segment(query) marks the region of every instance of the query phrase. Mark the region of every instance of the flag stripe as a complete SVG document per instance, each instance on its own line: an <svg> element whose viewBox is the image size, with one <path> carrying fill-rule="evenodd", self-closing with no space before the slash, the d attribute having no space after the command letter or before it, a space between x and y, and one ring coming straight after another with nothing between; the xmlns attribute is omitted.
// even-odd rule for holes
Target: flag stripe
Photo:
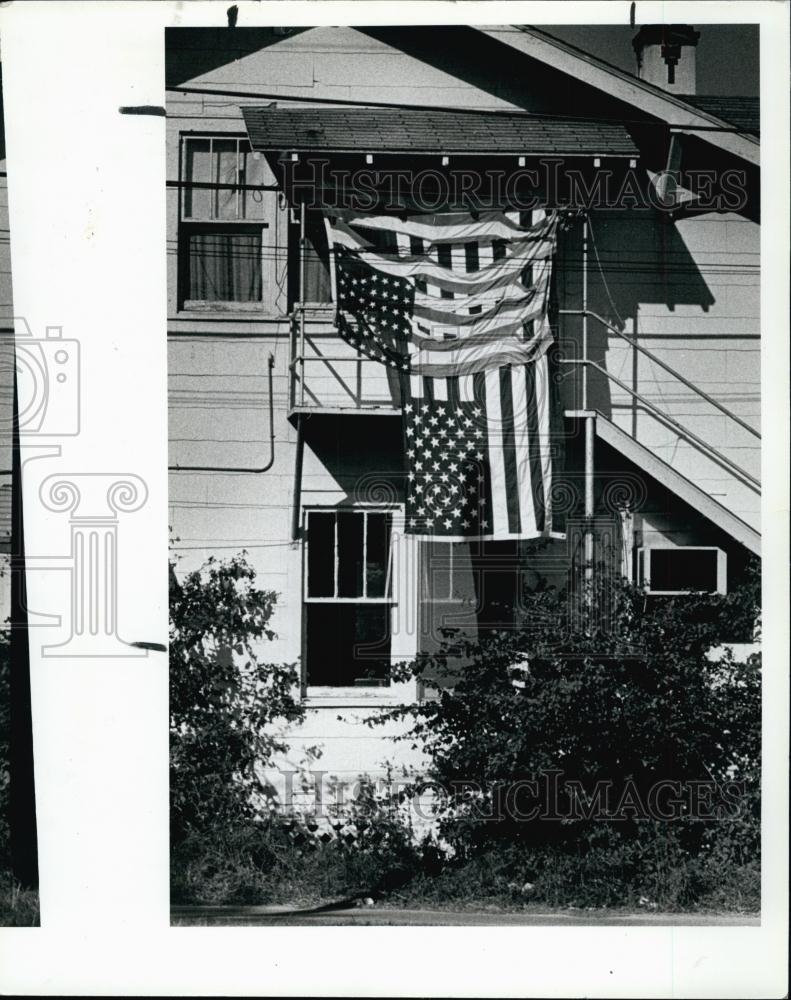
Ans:
<svg viewBox="0 0 791 1000"><path fill-rule="evenodd" d="M523 283L522 271L515 269L509 280L500 283L491 288L487 286L481 292L465 292L465 305L473 308L490 309L504 297L521 298L532 289L526 289ZM533 281L531 287L536 289L535 294L545 294L549 280L551 261L538 261L533 267ZM415 288L415 303L417 307L437 308L436 293L432 292L430 302L428 288L431 283L426 281L424 290ZM465 273L480 273L479 270Z"/></svg>
<svg viewBox="0 0 791 1000"><path fill-rule="evenodd" d="M459 376L449 376L446 381L447 383L447 398L451 407L455 409L460 405L460 397Z"/></svg>
<svg viewBox="0 0 791 1000"><path fill-rule="evenodd" d="M490 514L495 532L508 530L508 514L506 504L507 483L501 441L502 418L499 387L500 375L498 368L489 368L484 372L486 391L486 418L488 442L488 462L491 479L491 492L488 498L491 506Z"/></svg>
<svg viewBox="0 0 791 1000"><path fill-rule="evenodd" d="M458 291L467 294L497 287L518 279L526 263L551 257L554 247L552 240L544 240L513 246L510 256L504 241L496 241L497 251L491 264L476 271L451 273L436 260L436 252L420 256L412 255L401 257L379 253L350 229L336 226L333 231L334 244L355 251L368 266L386 274L402 278L415 277L425 279L448 291Z"/></svg>
<svg viewBox="0 0 791 1000"><path fill-rule="evenodd" d="M542 472L544 521L543 530L552 530L552 508L551 501L552 479L552 448L559 443L562 430L559 417L559 407L554 405L549 358L547 353L535 363L533 376L537 386L537 394L538 438ZM556 414L557 426L553 426L553 414Z"/></svg>
<svg viewBox="0 0 791 1000"><path fill-rule="evenodd" d="M535 311L543 311L544 304L538 293L543 290L535 286L528 289L522 289L523 295L513 298L500 297L496 299L489 298L486 300L488 308L471 316L460 314L458 309L443 309L433 302L428 306L421 305L416 296L414 316L430 321L441 323L452 323L461 327L472 327L486 320L506 314L516 314L523 318L532 304Z"/></svg>
<svg viewBox="0 0 791 1000"><path fill-rule="evenodd" d="M442 351L419 349L409 357L412 370L437 377L455 374L466 374L515 363L525 363L539 358L549 345L549 339L538 337L529 342L524 342L513 336L506 341L474 343L465 347Z"/></svg>
<svg viewBox="0 0 791 1000"><path fill-rule="evenodd" d="M508 517L508 530L512 533L520 533L521 527L519 512L519 500L517 492L518 473L515 443L514 412L510 375L512 370L509 365L499 370L499 380L502 423L499 430L500 444L502 449L506 488L506 505Z"/></svg>
<svg viewBox="0 0 791 1000"><path fill-rule="evenodd" d="M541 238L548 227L545 220L539 219L536 223L525 226L516 221L520 213L483 212L474 219L470 213L451 213L435 215L412 216L404 219L394 216L369 216L353 212L334 211L329 213L345 225L374 230L393 231L421 239L432 245L443 243L462 243L470 239L497 238L520 240Z"/></svg>
<svg viewBox="0 0 791 1000"><path fill-rule="evenodd" d="M539 426L539 411L538 407L542 406L537 390L536 381L536 365L525 366L525 376L527 389L526 396L526 417L528 429L530 456L530 477L532 485L536 523L536 529L541 532L544 528L544 471L540 449L541 436Z"/></svg>
<svg viewBox="0 0 791 1000"><path fill-rule="evenodd" d="M528 403L526 387L526 366L512 366L510 370L514 404L515 447L517 460L517 487L521 527L524 533L536 532L536 514L533 497L534 474L532 473L530 461L530 440L528 432L528 420L527 409Z"/></svg>
<svg viewBox="0 0 791 1000"><path fill-rule="evenodd" d="M480 514L477 527L478 533L484 536L488 535L497 536L497 525L495 519L496 491L493 485L493 470L488 435L490 424L487 411L487 374L482 372L469 377L472 383L473 397L482 416L484 426L480 428L485 431L487 438L486 443L483 448L485 459L482 463L475 486L478 490L478 494L485 502L480 508ZM505 532L505 526L500 530Z"/></svg>

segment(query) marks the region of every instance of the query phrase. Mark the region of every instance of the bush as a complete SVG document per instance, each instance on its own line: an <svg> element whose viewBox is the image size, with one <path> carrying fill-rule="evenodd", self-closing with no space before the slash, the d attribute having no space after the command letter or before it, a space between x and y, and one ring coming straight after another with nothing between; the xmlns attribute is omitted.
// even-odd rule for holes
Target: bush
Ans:
<svg viewBox="0 0 791 1000"><path fill-rule="evenodd" d="M257 820L249 820L233 829L217 829L211 837L190 835L177 845L173 857L173 902L209 904L258 904L287 902L293 905L310 905L343 898L366 896L382 897L403 885L424 868L430 855L424 846L415 842L409 822L392 792L378 790L372 781L362 778L359 784L359 795L346 806L331 808L329 817L318 818L307 813L275 813Z"/></svg>
<svg viewBox="0 0 791 1000"><path fill-rule="evenodd" d="M655 601L625 582L594 587L586 597L539 588L525 595L523 616L517 628L470 639L450 630L440 651L396 668L395 679L417 678L433 693L429 700L368 720L373 726L394 718L412 721L405 739L420 745L431 762L428 777L439 790L435 803L440 833L455 855L449 871L472 862L502 870L505 882L534 884L534 898L553 903L576 898L590 906L645 898L670 906L688 906L714 892L724 872L740 870L753 888L760 850L760 653L739 664L727 649L714 658L709 654L727 627L757 621L759 580L754 573L740 591L727 595L702 594Z"/></svg>
<svg viewBox="0 0 791 1000"><path fill-rule="evenodd" d="M278 596L255 586L256 573L242 554L225 561L210 559L201 569L188 574L180 584L171 572L170 605L170 714L171 838L175 843L189 836L226 835L256 816L268 791L259 773L278 754L288 747L273 733L273 727L301 720L304 713L296 693L299 681L295 666L262 662L259 658L261 646L275 636L269 624Z"/></svg>

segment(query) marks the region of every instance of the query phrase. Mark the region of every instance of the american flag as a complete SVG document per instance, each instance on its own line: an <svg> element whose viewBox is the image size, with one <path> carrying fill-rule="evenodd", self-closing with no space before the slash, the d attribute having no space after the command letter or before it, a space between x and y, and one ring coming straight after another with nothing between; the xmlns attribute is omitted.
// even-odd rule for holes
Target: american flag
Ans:
<svg viewBox="0 0 791 1000"><path fill-rule="evenodd" d="M404 442L407 468L406 531L443 540L528 538L559 533L551 511L553 414L547 352L553 340L546 310L557 226L555 213L531 212L450 213L405 217L344 213L328 216L328 230L334 253L338 329L343 337L364 355L399 372L404 390Z"/></svg>

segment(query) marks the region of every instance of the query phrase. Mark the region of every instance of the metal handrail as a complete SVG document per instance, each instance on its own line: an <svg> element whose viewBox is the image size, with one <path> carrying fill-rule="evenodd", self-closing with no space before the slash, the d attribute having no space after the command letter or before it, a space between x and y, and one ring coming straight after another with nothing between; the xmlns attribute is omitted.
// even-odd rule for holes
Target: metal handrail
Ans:
<svg viewBox="0 0 791 1000"><path fill-rule="evenodd" d="M760 440L761 436L760 432L673 368L651 351L592 311L588 310L559 309L558 313L562 315L574 315L587 316L597 321L610 331L628 343L634 348L642 353L714 407L737 423L751 434Z"/></svg>
<svg viewBox="0 0 791 1000"><path fill-rule="evenodd" d="M644 397L631 388L596 362L585 359L560 359L560 364L573 365L588 365L594 368L640 402L663 421L669 424L679 431L681 435L694 442L741 478L754 485L756 492L760 492L761 482L713 446L695 434L672 417L665 413Z"/></svg>

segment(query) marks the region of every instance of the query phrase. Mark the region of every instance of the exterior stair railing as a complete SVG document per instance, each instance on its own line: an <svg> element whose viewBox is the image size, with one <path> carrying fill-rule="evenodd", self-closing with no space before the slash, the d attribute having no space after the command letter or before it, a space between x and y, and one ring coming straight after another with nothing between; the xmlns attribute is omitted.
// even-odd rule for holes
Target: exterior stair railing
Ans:
<svg viewBox="0 0 791 1000"><path fill-rule="evenodd" d="M719 464L726 468L756 493L760 493L761 485L760 480L706 441L599 364L589 358L584 357L575 359L561 359L560 364L581 367L583 371L583 379L587 381L587 371L593 368L638 402L661 421L670 426L683 437L694 444ZM760 440L761 433L652 352L597 314L589 310L571 310L561 309L558 314L577 316L597 322L677 379L692 392L721 412L753 436ZM586 400L589 394L585 391L583 395Z"/></svg>

